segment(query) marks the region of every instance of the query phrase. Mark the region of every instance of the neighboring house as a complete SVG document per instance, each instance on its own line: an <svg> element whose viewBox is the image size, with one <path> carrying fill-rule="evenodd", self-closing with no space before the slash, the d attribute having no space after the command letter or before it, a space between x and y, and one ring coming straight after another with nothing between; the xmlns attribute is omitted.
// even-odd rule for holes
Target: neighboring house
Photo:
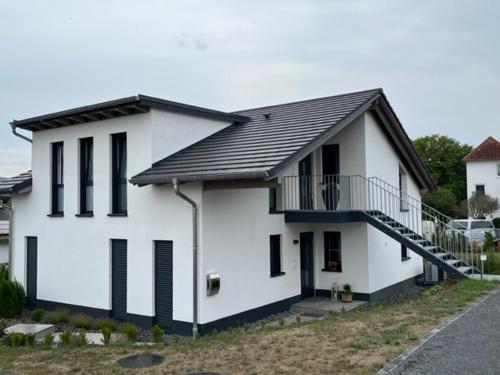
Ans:
<svg viewBox="0 0 500 375"><path fill-rule="evenodd" d="M470 152L464 159L466 164L467 182L467 196L470 197L473 192L477 192L489 195L500 200L500 142L490 136L477 147ZM492 213L491 217L500 217L500 207L497 211Z"/></svg>
<svg viewBox="0 0 500 375"><path fill-rule="evenodd" d="M377 89L311 100L228 113L153 98L141 95L12 122L14 134L17 128L32 131L32 189L28 178L10 187L14 219L12 273L27 289L28 304L48 308L62 306L96 315L132 321L146 327L156 323L175 333L204 332L252 321L289 308L300 299L315 295L330 297L331 285L351 284L355 299L379 301L414 283L423 270L422 256L460 278L477 271L420 236L423 214L419 192L436 188L381 89Z"/></svg>

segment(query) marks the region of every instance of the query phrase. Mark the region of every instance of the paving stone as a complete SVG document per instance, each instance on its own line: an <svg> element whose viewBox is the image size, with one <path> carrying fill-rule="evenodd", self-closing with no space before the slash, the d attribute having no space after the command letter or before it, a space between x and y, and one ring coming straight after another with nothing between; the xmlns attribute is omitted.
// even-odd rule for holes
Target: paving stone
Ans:
<svg viewBox="0 0 500 375"><path fill-rule="evenodd" d="M23 324L17 324L9 327L4 330L6 334L14 332L26 334L35 334L36 339L41 339L46 334L55 332L55 326L50 324L27 324L21 323Z"/></svg>

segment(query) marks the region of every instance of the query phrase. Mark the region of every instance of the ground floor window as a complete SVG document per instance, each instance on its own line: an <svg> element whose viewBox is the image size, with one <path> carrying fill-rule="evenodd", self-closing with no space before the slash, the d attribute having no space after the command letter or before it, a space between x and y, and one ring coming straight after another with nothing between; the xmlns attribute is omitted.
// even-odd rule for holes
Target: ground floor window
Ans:
<svg viewBox="0 0 500 375"><path fill-rule="evenodd" d="M341 232L324 232L324 252L325 264L324 268L326 271L341 272L342 270L341 244Z"/></svg>
<svg viewBox="0 0 500 375"><path fill-rule="evenodd" d="M408 255L408 250L406 246L405 245L401 245L401 260L404 261L410 259L410 257Z"/></svg>
<svg viewBox="0 0 500 375"><path fill-rule="evenodd" d="M281 275L283 274L282 270L281 259L281 235L270 235L270 271L271 277Z"/></svg>

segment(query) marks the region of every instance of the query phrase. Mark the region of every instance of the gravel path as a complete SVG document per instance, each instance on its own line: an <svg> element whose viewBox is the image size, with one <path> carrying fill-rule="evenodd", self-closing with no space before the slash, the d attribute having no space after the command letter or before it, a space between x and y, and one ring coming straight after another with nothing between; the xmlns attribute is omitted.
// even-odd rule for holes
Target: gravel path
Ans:
<svg viewBox="0 0 500 375"><path fill-rule="evenodd" d="M443 375L464 374L479 374L483 375L500 374L500 290L497 290L472 306L460 315L434 330L417 346L404 353L394 361L378 373L381 374L402 374L406 375L427 374Z"/></svg>

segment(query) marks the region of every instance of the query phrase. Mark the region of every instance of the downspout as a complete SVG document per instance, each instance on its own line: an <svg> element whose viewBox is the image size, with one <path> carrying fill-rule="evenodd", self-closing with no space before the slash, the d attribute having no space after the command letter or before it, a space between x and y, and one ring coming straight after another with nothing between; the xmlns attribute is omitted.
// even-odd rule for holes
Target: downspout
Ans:
<svg viewBox="0 0 500 375"><path fill-rule="evenodd" d="M184 194L179 190L179 182L177 178L172 180L175 194L187 202L192 205L192 219L193 233L192 237L193 245L193 321L192 332L193 338L196 338L198 334L198 215L197 204L190 198Z"/></svg>
<svg viewBox="0 0 500 375"><path fill-rule="evenodd" d="M15 122L11 122L10 124L12 129L12 133L16 136L22 139L31 143L32 143L32 140L29 138L17 132Z"/></svg>
<svg viewBox="0 0 500 375"><path fill-rule="evenodd" d="M1 202L0 203L0 208L8 209L9 213L9 236L8 243L9 265L9 279L12 280L13 270L12 272L13 259L12 255L13 251L13 219L13 209L7 205Z"/></svg>

